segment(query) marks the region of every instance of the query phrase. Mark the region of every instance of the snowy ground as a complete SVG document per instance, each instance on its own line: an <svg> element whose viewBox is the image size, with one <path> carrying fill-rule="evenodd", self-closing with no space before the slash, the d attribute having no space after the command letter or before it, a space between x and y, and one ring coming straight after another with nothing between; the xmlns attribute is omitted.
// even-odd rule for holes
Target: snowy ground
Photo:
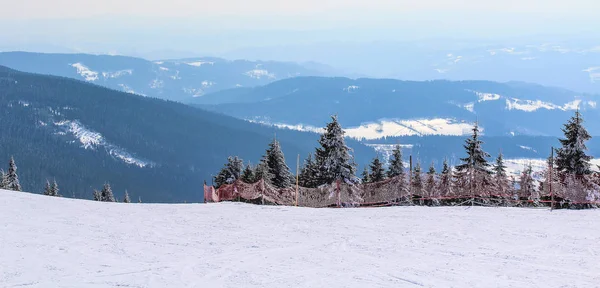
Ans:
<svg viewBox="0 0 600 288"><path fill-rule="evenodd" d="M600 287L600 210L556 211L510 208L446 207L442 208L410 207L344 209L316 209L256 206L233 203L207 204L135 204L107 203L55 198L16 192L0 191L0 287Z"/></svg>

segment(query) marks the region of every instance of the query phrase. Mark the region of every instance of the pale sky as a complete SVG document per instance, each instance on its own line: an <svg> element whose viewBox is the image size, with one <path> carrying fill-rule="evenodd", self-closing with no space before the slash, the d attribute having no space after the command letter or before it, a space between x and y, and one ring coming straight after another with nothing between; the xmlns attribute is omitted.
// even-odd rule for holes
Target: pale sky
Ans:
<svg viewBox="0 0 600 288"><path fill-rule="evenodd" d="M9 19L83 18L107 15L145 16L150 17L202 16L220 14L231 14L248 16L267 15L287 15L333 13L337 11L354 11L364 13L370 13L375 18L377 13L424 12L436 10L472 12L519 13L532 13L550 15L565 15L570 17L580 15L592 15L600 10L600 1L594 0L453 0L298 0L144 0L0 0L0 18Z"/></svg>

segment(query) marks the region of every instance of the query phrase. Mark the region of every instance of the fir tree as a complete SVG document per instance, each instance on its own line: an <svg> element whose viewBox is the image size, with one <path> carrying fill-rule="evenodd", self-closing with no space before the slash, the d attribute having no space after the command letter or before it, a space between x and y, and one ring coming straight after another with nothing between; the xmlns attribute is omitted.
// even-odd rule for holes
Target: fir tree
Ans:
<svg viewBox="0 0 600 288"><path fill-rule="evenodd" d="M521 175L519 183L520 189L520 196L523 198L531 199L536 198L535 195L535 189L533 175L532 177L533 172L531 164L528 164L522 172Z"/></svg>
<svg viewBox="0 0 600 288"><path fill-rule="evenodd" d="M385 171L383 167L383 163L380 161L378 156L376 157L375 157L370 165L370 169L371 171L370 176L369 178L371 182L380 182L384 180L385 180Z"/></svg>
<svg viewBox="0 0 600 288"><path fill-rule="evenodd" d="M256 167L254 172L256 181L260 180L264 180L265 182L270 183L272 182L270 182L273 177L269 169L266 156L265 158L264 156Z"/></svg>
<svg viewBox="0 0 600 288"><path fill-rule="evenodd" d="M510 183L506 173L506 165L504 164L503 155L504 154L500 153L496 159L495 165L493 167L494 176L493 177L493 183L495 187L496 193L499 195L506 195L509 190Z"/></svg>
<svg viewBox="0 0 600 288"><path fill-rule="evenodd" d="M20 185L17 173L17 167L16 165L13 157L11 157L9 164L9 169L7 174L6 175L5 189L16 191L21 191L21 185Z"/></svg>
<svg viewBox="0 0 600 288"><path fill-rule="evenodd" d="M284 188L291 187L292 183L293 175L285 161L285 158L278 141L275 139L269 144L269 148L266 153L267 165L271 176L270 183L276 187L280 188Z"/></svg>
<svg viewBox="0 0 600 288"><path fill-rule="evenodd" d="M558 195L563 195L563 186L561 180L560 174L557 168L554 164L554 158L550 155L547 160L547 166L543 172L543 177L544 181L540 183L540 192L547 196L551 196L551 194Z"/></svg>
<svg viewBox="0 0 600 288"><path fill-rule="evenodd" d="M319 170L317 165L313 158L310 152L302 167L300 172L299 179L300 186L310 188L315 188L319 185L318 174Z"/></svg>
<svg viewBox="0 0 600 288"><path fill-rule="evenodd" d="M228 157L228 161L221 170L214 178L214 182L217 189L224 184L230 184L234 182L239 179L240 179L243 168L243 161L239 158L237 156L233 157Z"/></svg>
<svg viewBox="0 0 600 288"><path fill-rule="evenodd" d="M465 158L461 158L462 164L456 167L457 171L456 175L464 189L468 190L469 194L474 195L474 193L478 191L480 192L488 189L491 182L489 178L490 171L488 170L489 164L486 159L491 156L481 148L483 143L479 138L479 131L477 122L472 129L473 133L471 137L466 140L464 147L466 151L467 155Z"/></svg>
<svg viewBox="0 0 600 288"><path fill-rule="evenodd" d="M104 184L103 188L100 192L100 197L102 202L116 202L114 195L110 186L107 182L106 184Z"/></svg>
<svg viewBox="0 0 600 288"><path fill-rule="evenodd" d="M123 202L126 203L131 203L130 197L127 190L125 190L125 192Z"/></svg>
<svg viewBox="0 0 600 288"><path fill-rule="evenodd" d="M345 144L344 136L344 132L338 122L337 116L334 115L331 122L327 124L325 131L321 136L319 142L320 146L316 151L316 161L319 168L319 173L318 175L319 181L318 185L332 183L338 180L346 183L353 184L358 182L358 178L355 176L356 170L356 166L350 153L351 149Z"/></svg>
<svg viewBox="0 0 600 288"><path fill-rule="evenodd" d="M48 196L52 196L52 191L50 182L47 179L46 182L44 190L44 195Z"/></svg>
<svg viewBox="0 0 600 288"><path fill-rule="evenodd" d="M93 195L93 200L96 201L102 201L102 196L101 192L95 189L94 188Z"/></svg>
<svg viewBox="0 0 600 288"><path fill-rule="evenodd" d="M425 185L425 190L428 197L436 197L437 195L436 190L437 186L436 179L436 171L433 163L432 162L427 173L427 179Z"/></svg>
<svg viewBox="0 0 600 288"><path fill-rule="evenodd" d="M255 182L255 178L254 171L251 165L249 163L244 170L241 176L241 180L246 183L253 183Z"/></svg>
<svg viewBox="0 0 600 288"><path fill-rule="evenodd" d="M367 167L364 167L364 169L361 176L362 176L362 182L366 184L366 183L370 183L371 181L370 175L369 171Z"/></svg>
<svg viewBox="0 0 600 288"><path fill-rule="evenodd" d="M402 153L400 145L396 145L392 153L392 155L387 173L388 178L392 178L400 175L404 175L404 166L402 158Z"/></svg>
<svg viewBox="0 0 600 288"><path fill-rule="evenodd" d="M438 190L440 194L440 196L447 196L451 194L452 180L452 171L448 164L447 159L445 159L443 163L443 166L439 183Z"/></svg>
<svg viewBox="0 0 600 288"><path fill-rule="evenodd" d="M51 192L51 196L60 197L58 185L55 179L54 180L50 188Z"/></svg>
<svg viewBox="0 0 600 288"><path fill-rule="evenodd" d="M6 173L2 170L0 168L0 189L6 189L7 182L8 182Z"/></svg>
<svg viewBox="0 0 600 288"><path fill-rule="evenodd" d="M559 139L562 147L556 150L557 154L556 162L558 171L565 173L579 175L591 174L590 164L589 162L592 157L586 155L587 148L585 144L591 137L587 131L583 126L583 119L578 110L577 110L572 118L566 123L562 129L565 136L565 139Z"/></svg>
<svg viewBox="0 0 600 288"><path fill-rule="evenodd" d="M419 162L417 162L414 169L413 174L412 184L413 188L413 194L415 194L423 196L423 187L421 171L421 167Z"/></svg>

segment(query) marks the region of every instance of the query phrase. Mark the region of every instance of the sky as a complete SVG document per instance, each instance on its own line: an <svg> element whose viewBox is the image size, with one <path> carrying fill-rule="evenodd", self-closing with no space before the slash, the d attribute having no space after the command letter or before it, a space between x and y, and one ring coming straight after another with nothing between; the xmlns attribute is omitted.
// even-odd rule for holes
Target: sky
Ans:
<svg viewBox="0 0 600 288"><path fill-rule="evenodd" d="M0 49L46 50L61 49L78 52L116 53L157 50L192 51L199 54L219 55L244 48L281 45L307 45L313 43L344 41L367 43L375 41L409 41L413 39L481 39L553 34L585 36L589 33L596 33L600 23L595 11L600 11L600 1L594 0L492 0L462 0L458 1L438 0L306 0L299 1L265 0L125 0L0 0Z"/></svg>

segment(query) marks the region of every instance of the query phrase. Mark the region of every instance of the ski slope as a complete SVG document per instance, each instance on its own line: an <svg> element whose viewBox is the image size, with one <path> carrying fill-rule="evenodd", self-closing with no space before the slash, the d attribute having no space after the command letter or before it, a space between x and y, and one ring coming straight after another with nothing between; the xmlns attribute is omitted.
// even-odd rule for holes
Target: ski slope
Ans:
<svg viewBox="0 0 600 288"><path fill-rule="evenodd" d="M409 207L343 209L318 209L258 206L235 203L203 204L140 204L106 203L49 197L20 192L0 191L0 287L546 287L600 287L600 210L550 212L545 209L446 207L441 208Z"/></svg>

